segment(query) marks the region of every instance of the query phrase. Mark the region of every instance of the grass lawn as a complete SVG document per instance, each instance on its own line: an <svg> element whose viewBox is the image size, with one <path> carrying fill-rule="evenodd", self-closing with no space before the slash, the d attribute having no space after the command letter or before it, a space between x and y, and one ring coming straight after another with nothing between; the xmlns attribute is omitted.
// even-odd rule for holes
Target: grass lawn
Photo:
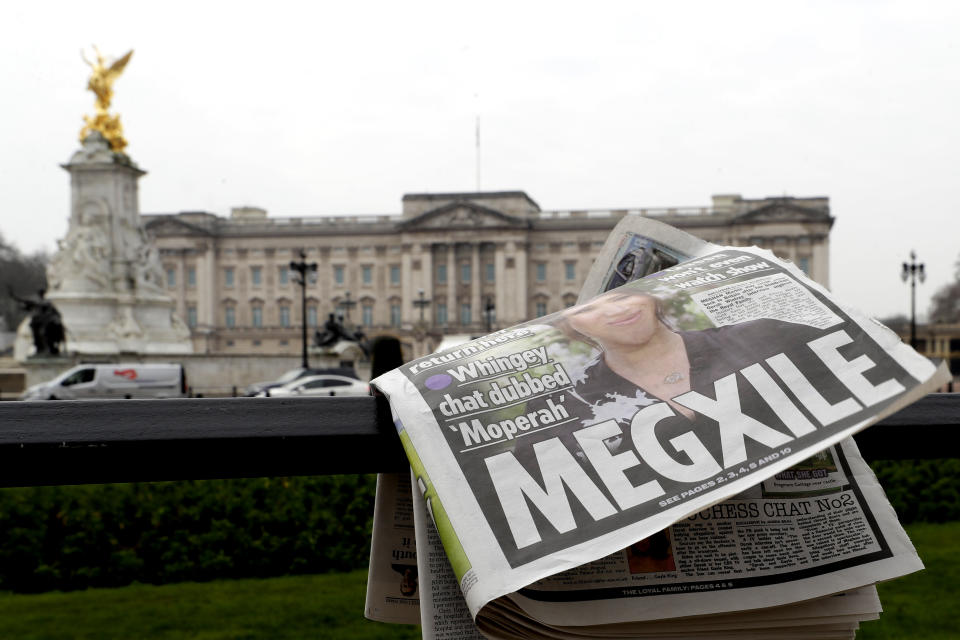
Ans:
<svg viewBox="0 0 960 640"><path fill-rule="evenodd" d="M351 573L178 584L161 586L137 585L114 589L93 589L68 593L54 592L36 595L0 594L0 638L7 640L174 640L255 640L348 639L352 640L407 639L420 638L419 627L376 623L363 618L366 570Z"/></svg>
<svg viewBox="0 0 960 640"><path fill-rule="evenodd" d="M954 640L960 637L960 521L943 524L912 524L906 528L925 565L925 570L879 585L878 590L884 611L879 620L864 623L858 633L858 640L898 640L903 639Z"/></svg>
<svg viewBox="0 0 960 640"><path fill-rule="evenodd" d="M54 592L36 595L0 594L0 638L15 640L133 640L267 640L333 639L342 640L409 639L421 637L417 627L375 623L362 618L366 570L352 573L153 586L137 585L115 589L96 589L66 593ZM906 527L928 569L879 586L885 612L879 621L865 623L858 635L859 640L912 639L932 640L957 638L960 598L960 521L946 524L919 524Z"/></svg>

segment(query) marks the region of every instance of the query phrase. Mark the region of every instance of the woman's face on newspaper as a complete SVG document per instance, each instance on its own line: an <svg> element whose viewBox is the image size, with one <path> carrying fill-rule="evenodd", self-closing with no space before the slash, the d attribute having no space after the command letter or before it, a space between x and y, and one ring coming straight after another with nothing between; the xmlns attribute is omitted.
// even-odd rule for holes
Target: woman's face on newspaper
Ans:
<svg viewBox="0 0 960 640"><path fill-rule="evenodd" d="M657 301L652 296L634 293L620 293L615 290L598 297L584 305L570 310L564 315L572 328L603 346L615 344L628 345L642 345L648 343L660 327L660 322L657 316Z"/></svg>

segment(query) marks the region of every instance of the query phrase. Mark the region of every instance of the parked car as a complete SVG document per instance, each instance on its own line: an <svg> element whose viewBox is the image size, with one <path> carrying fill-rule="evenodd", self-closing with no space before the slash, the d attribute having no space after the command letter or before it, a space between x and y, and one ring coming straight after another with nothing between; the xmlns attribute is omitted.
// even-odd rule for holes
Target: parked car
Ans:
<svg viewBox="0 0 960 640"><path fill-rule="evenodd" d="M45 400L143 398L170 398L187 396L186 374L181 364L118 363L114 364L85 364L70 369L49 381L29 387L21 396L21 400Z"/></svg>
<svg viewBox="0 0 960 640"><path fill-rule="evenodd" d="M254 396L263 395L264 390L275 388L305 377L317 375L337 375L355 379L359 379L357 375L352 367L312 368L304 368L300 367L286 372L275 380L271 381L257 382L250 385L245 389L245 396Z"/></svg>
<svg viewBox="0 0 960 640"><path fill-rule="evenodd" d="M370 395L370 387L368 383L347 376L324 374L297 379L284 385L264 390L258 396L275 397L318 397L341 396L363 396Z"/></svg>

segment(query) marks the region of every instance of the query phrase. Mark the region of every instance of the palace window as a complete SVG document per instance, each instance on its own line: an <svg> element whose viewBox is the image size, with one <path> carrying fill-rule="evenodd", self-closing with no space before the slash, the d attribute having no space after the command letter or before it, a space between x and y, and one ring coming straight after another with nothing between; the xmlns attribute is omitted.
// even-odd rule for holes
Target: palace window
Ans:
<svg viewBox="0 0 960 640"><path fill-rule="evenodd" d="M263 310L261 306L256 306L252 308L252 327L259 328L263 326Z"/></svg>
<svg viewBox="0 0 960 640"><path fill-rule="evenodd" d="M289 305L283 305L279 307L279 317L281 326L286 328L291 326L291 319L290 312L291 310Z"/></svg>
<svg viewBox="0 0 960 640"><path fill-rule="evenodd" d="M186 271L187 281L187 285L192 288L196 286L196 271L195 267L188 267Z"/></svg>
<svg viewBox="0 0 960 640"><path fill-rule="evenodd" d="M390 265L390 285L400 285L400 280L401 271L399 265Z"/></svg>
<svg viewBox="0 0 960 640"><path fill-rule="evenodd" d="M535 264L536 280L538 282L546 282L546 263L542 262L539 262Z"/></svg>
<svg viewBox="0 0 960 640"><path fill-rule="evenodd" d="M187 315L187 325L191 328L196 328L198 320L197 319L197 308L194 304L186 307Z"/></svg>
<svg viewBox="0 0 960 640"><path fill-rule="evenodd" d="M167 286L171 288L176 286L176 268L167 268L166 271L167 282Z"/></svg>
<svg viewBox="0 0 960 640"><path fill-rule="evenodd" d="M340 265L336 265L333 267L334 281L336 285L344 285L344 266Z"/></svg>
<svg viewBox="0 0 960 640"><path fill-rule="evenodd" d="M373 324L373 306L370 304L364 304L362 307L362 325L366 327L371 327Z"/></svg>
<svg viewBox="0 0 960 640"><path fill-rule="evenodd" d="M568 261L564 263L565 269L565 277L567 281L572 281L576 279L576 268L575 270L576 263L572 261Z"/></svg>
<svg viewBox="0 0 960 640"><path fill-rule="evenodd" d="M289 277L289 266L280 266L279 268L278 279L279 285L284 286L288 285Z"/></svg>
<svg viewBox="0 0 960 640"><path fill-rule="evenodd" d="M252 266L251 269L251 284L256 287L261 286L262 282L262 268L259 266Z"/></svg>
<svg viewBox="0 0 960 640"><path fill-rule="evenodd" d="M448 324L447 308L446 303L438 303L436 309L436 320L437 324L442 326Z"/></svg>
<svg viewBox="0 0 960 640"><path fill-rule="evenodd" d="M447 269L445 264L439 264L436 269L437 277L437 282L443 284L447 283Z"/></svg>
<svg viewBox="0 0 960 640"><path fill-rule="evenodd" d="M401 305L398 303L390 303L390 322L391 326L396 327L400 327L402 323L402 316Z"/></svg>
<svg viewBox="0 0 960 640"><path fill-rule="evenodd" d="M224 281L225 287L230 288L234 287L234 267L228 267L224 269Z"/></svg>
<svg viewBox="0 0 960 640"><path fill-rule="evenodd" d="M232 328L236 326L236 319L235 308L231 306L225 308L225 324L227 328Z"/></svg>
<svg viewBox="0 0 960 640"><path fill-rule="evenodd" d="M472 320L472 311L470 303L462 303L460 309L460 325L467 325L471 324Z"/></svg>

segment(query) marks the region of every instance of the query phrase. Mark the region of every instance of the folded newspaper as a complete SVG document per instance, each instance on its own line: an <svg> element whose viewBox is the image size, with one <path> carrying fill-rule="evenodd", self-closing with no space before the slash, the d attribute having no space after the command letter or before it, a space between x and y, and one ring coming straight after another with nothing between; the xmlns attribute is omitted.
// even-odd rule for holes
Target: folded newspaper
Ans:
<svg viewBox="0 0 960 640"><path fill-rule="evenodd" d="M370 619L422 623L427 638L742 637L849 638L862 620L876 618L881 609L873 584L923 568L920 560L850 436L938 387L948 377L880 324L841 304L797 268L758 248L719 247L647 218L627 217L614 230L588 276L577 305L406 364L372 381L388 398L412 470L413 482L386 475L379 479L367 609Z"/></svg>

